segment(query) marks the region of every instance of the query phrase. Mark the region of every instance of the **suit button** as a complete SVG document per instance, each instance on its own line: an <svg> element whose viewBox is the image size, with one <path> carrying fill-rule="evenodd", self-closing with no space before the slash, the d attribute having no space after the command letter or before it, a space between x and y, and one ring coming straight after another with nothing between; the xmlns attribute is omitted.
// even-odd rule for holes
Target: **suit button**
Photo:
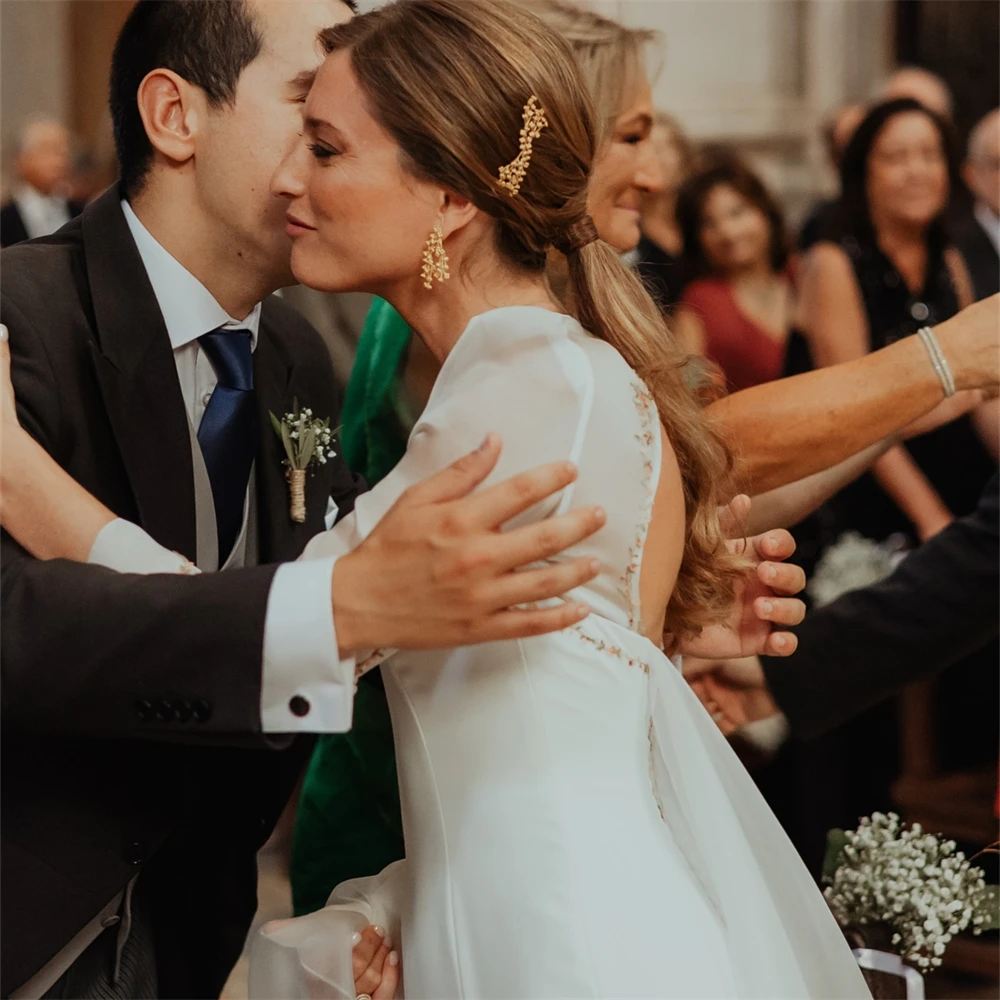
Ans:
<svg viewBox="0 0 1000 1000"><path fill-rule="evenodd" d="M174 701L173 708L174 719L179 722L186 723L190 721L193 715L194 710L192 705L189 700L181 698Z"/></svg>
<svg viewBox="0 0 1000 1000"><path fill-rule="evenodd" d="M142 844L138 842L131 842L125 846L122 852L122 860L131 865L138 865L142 863L145 857L145 852Z"/></svg>
<svg viewBox="0 0 1000 1000"><path fill-rule="evenodd" d="M193 715L197 722L204 723L210 719L212 712L212 706L206 699L198 699L193 704Z"/></svg>
<svg viewBox="0 0 1000 1000"><path fill-rule="evenodd" d="M303 717L307 715L312 708L308 700L302 696L296 695L289 700L289 710L297 717Z"/></svg>
<svg viewBox="0 0 1000 1000"><path fill-rule="evenodd" d="M142 699L135 702L135 708L136 714L141 721L148 722L153 718L153 704L148 700Z"/></svg>
<svg viewBox="0 0 1000 1000"><path fill-rule="evenodd" d="M158 722L165 723L171 721L173 716L173 707L170 702L165 699L160 699L155 703L154 716Z"/></svg>

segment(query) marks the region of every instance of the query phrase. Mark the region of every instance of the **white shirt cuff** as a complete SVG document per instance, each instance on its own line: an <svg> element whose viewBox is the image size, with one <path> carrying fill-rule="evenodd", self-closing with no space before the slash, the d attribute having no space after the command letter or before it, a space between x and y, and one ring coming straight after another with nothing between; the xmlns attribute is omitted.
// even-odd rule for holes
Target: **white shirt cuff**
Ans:
<svg viewBox="0 0 1000 1000"><path fill-rule="evenodd" d="M88 556L88 563L102 566L123 573L152 574L156 573L187 574L199 573L198 569L184 557L161 546L139 526L118 517L104 526L97 535Z"/></svg>
<svg viewBox="0 0 1000 1000"><path fill-rule="evenodd" d="M265 621L261 697L261 722L264 733L316 732L321 733L346 732L351 727L355 686L355 658L340 659L333 616L331 589L335 556L321 559L284 564L276 572L271 585Z"/></svg>

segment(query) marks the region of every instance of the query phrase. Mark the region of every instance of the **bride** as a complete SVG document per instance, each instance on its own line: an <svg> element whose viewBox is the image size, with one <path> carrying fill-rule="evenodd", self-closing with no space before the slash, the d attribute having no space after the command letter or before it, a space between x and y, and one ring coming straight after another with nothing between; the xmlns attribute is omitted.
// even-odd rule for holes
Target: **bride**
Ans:
<svg viewBox="0 0 1000 1000"><path fill-rule="evenodd" d="M312 540L303 559L342 554L361 542L406 488L467 452L496 428L506 444L494 478L547 461L573 462L580 475L559 499L525 515L537 521L576 504L602 504L608 515L605 530L566 555L597 560L598 578L566 599L585 601L594 611L581 625L555 635L433 652L374 652L365 665L382 661L397 747L407 859L375 880L340 891L340 904L270 932L254 957L254 990L259 996L354 995L350 935L378 909L400 932L407 997L867 997L864 981L819 891L735 756L661 647L663 633L683 638L724 617L742 566L724 547L718 521L730 461L680 378L682 363L652 302L586 216L587 182L596 146L592 112L571 53L558 35L517 5L463 0L404 0L322 33L327 55L306 105L304 139L275 175L274 188L287 199L295 276L315 288L372 291L393 304L443 365L401 463L334 530ZM544 275L551 248L566 256L570 281L566 304L553 297Z"/></svg>

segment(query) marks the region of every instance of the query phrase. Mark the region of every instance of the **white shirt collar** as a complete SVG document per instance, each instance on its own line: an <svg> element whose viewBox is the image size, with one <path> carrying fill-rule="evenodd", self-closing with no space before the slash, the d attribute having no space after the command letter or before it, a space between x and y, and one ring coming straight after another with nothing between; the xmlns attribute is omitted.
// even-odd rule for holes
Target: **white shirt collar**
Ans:
<svg viewBox="0 0 1000 1000"><path fill-rule="evenodd" d="M229 316L204 285L175 259L147 230L126 201L122 199L121 206L161 311L172 347L175 351L195 341L203 335L221 327L250 330L251 346L254 350L257 344L261 307L259 302L245 319L237 320Z"/></svg>
<svg viewBox="0 0 1000 1000"><path fill-rule="evenodd" d="M977 200L974 209L975 217L984 230L996 250L1000 254L1000 219L984 202Z"/></svg>

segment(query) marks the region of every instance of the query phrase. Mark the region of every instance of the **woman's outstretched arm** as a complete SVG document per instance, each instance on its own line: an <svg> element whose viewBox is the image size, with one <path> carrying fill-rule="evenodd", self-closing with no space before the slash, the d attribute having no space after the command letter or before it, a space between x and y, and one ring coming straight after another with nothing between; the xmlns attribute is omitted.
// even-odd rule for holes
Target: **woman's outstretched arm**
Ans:
<svg viewBox="0 0 1000 1000"><path fill-rule="evenodd" d="M74 480L20 425L16 411L14 393L10 377L10 354L7 328L0 325L0 433L3 437L0 455L0 523L26 550L39 559L64 558L86 563L95 541L103 528L115 519L115 515Z"/></svg>

